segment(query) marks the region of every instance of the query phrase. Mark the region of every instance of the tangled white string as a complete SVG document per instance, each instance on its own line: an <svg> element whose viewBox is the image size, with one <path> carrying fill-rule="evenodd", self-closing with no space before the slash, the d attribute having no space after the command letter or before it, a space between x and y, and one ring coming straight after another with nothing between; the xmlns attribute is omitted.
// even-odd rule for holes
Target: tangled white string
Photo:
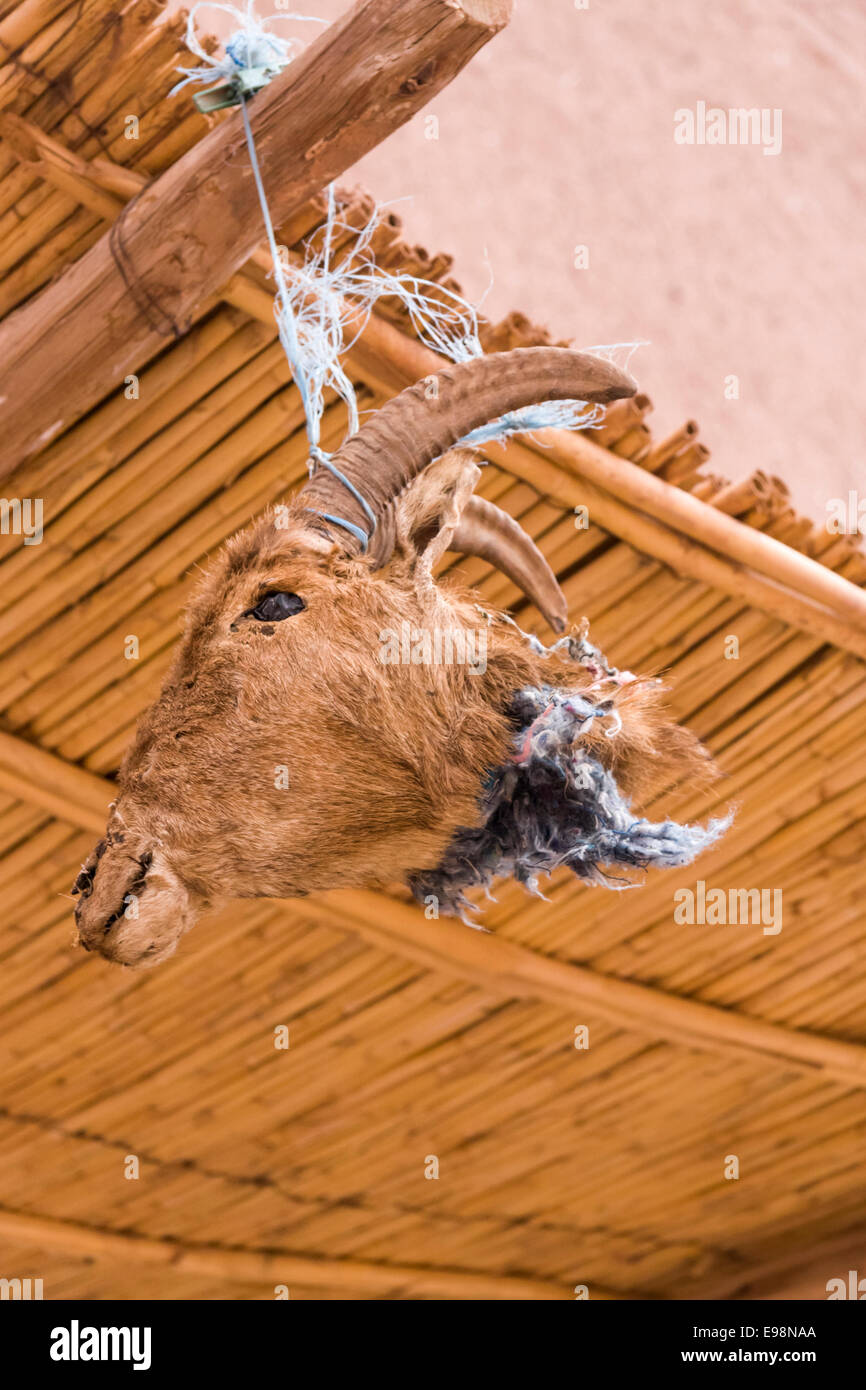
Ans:
<svg viewBox="0 0 866 1390"><path fill-rule="evenodd" d="M340 361L358 339L378 301L387 298L402 305L418 338L439 355L460 363L482 355L478 308L448 287L408 273L393 273L377 265L371 242L382 219L383 206L377 205L361 231L340 219L333 184L327 188L327 214L317 250L308 239L303 260L293 259L286 247L278 245L259 167L245 98L240 101L251 162L271 254L276 292L274 308L280 340L302 399L310 448L310 472L318 462L330 468L359 500L373 523L372 514L363 499L332 465L320 442L326 392L332 391L347 405L348 435L356 433L360 423L355 389ZM232 5L200 0L189 13L186 42L191 52L202 60L203 67L178 69L184 74L174 93L190 83L229 79L244 67L266 68L276 75L305 47L302 40L274 34L267 27L276 20L325 23L310 16L277 12L259 20L251 0L243 11ZM511 412L476 429L458 442L469 446L550 427L584 429L599 425L605 408L577 400L542 402ZM222 60L206 54L195 34L196 13L206 7L230 13L243 24L229 39ZM625 368L640 342L594 346L588 350ZM350 249L335 261L333 247L343 231L350 234Z"/></svg>
<svg viewBox="0 0 866 1390"><path fill-rule="evenodd" d="M243 68L262 68L276 76L305 46L304 40L296 37L287 37L271 32L268 26L278 21L292 21L327 26L327 22L317 17L285 12L274 12L261 18L255 14L254 0L248 0L244 8L214 0L199 0L189 12L184 42L191 53L201 61L201 66L177 69L184 77L170 90L173 95L189 84L215 82L229 79ZM224 57L216 58L206 52L196 35L196 14L205 8L230 14L239 26L226 43Z"/></svg>

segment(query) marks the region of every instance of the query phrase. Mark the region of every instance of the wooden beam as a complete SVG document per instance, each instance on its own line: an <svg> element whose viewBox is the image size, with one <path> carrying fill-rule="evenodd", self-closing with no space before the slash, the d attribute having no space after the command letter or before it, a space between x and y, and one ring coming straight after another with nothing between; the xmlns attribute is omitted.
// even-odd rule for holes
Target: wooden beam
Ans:
<svg viewBox="0 0 866 1390"><path fill-rule="evenodd" d="M587 506L590 519L637 550L667 565L674 574L702 583L793 628L853 654L866 662L866 633L847 618L804 597L801 590L794 590L722 555L703 542L636 509L625 490L616 495L576 472L578 465L567 444L558 437L562 431L538 431L539 436L551 441L546 451L539 445L511 439L507 445L493 442L482 448L486 457L514 475L532 483L540 491L556 497L567 507ZM806 568L823 568L808 557L792 550L790 554ZM752 530L733 518L726 518L746 530ZM712 510L711 504L695 499L699 505ZM864 591L844 580L858 595ZM641 472L639 465L629 464L636 474Z"/></svg>
<svg viewBox="0 0 866 1390"><path fill-rule="evenodd" d="M461 1300L572 1300L574 1295L569 1286L513 1276L498 1276L461 1270L312 1256L284 1250L259 1250L211 1245L200 1245L115 1232L78 1223L45 1218L0 1208L0 1233L8 1240L81 1258L107 1260L127 1265L154 1264L175 1272L267 1289L270 1295L277 1284L294 1285L353 1296L456 1299ZM619 1295L590 1284L590 1298L598 1300L618 1299Z"/></svg>
<svg viewBox="0 0 866 1390"><path fill-rule="evenodd" d="M0 788L20 800L40 807L59 819L99 834L104 833L110 805L116 795L116 787L108 780L70 763L30 742L4 731L0 731Z"/></svg>
<svg viewBox="0 0 866 1390"><path fill-rule="evenodd" d="M2 389L3 472L10 471L92 407L134 367L187 328L196 305L229 280L261 240L262 227L240 112L235 111L135 198L105 236L52 284L12 314L0 328L0 360L4 365ZM511 0L359 0L250 103L249 112L265 186L276 225L427 104L510 19Z"/></svg>
<svg viewBox="0 0 866 1390"><path fill-rule="evenodd" d="M711 1267L706 1275L693 1279L689 1297L698 1300L828 1300L828 1282L839 1278L848 1287L850 1270L858 1271L855 1283L866 1276L866 1227L861 1226L816 1242L814 1235L806 1237L795 1228L778 1241L776 1254L757 1263L747 1263L715 1274Z"/></svg>
<svg viewBox="0 0 866 1390"><path fill-rule="evenodd" d="M288 905L299 915L311 915L354 931L380 949L393 950L431 969L459 975L483 989L511 998L533 998L555 1005L579 1020L588 1012L613 1024L682 1046L801 1071L848 1086L866 1088L866 1047L764 1021L733 1010L707 1004L552 958L496 935L474 931L454 919L428 920L418 907L381 894L354 890L321 894Z"/></svg>
<svg viewBox="0 0 866 1390"><path fill-rule="evenodd" d="M0 137L19 161L55 188L66 193L111 224L120 216L128 202L148 187L152 181L144 175L104 159L87 160L70 152L63 145L26 118L10 112L0 112ZM219 294L225 302L238 306L254 318L274 325L273 296L262 288L251 267L271 272L270 253L265 245L254 250L247 265L241 267Z"/></svg>
<svg viewBox="0 0 866 1390"><path fill-rule="evenodd" d="M550 1003L572 1016L589 1012L618 1026L679 1045L794 1070L853 1088L866 1089L866 1046L770 1023L727 1008L706 1004L549 957L493 934L477 932L452 919L428 920L419 907L376 892L353 890L283 901L291 914L317 918L341 930L355 932L375 947L402 955L428 968L458 976L504 997L535 999ZM58 818L102 834L116 785L4 731L0 735L0 788L46 809Z"/></svg>

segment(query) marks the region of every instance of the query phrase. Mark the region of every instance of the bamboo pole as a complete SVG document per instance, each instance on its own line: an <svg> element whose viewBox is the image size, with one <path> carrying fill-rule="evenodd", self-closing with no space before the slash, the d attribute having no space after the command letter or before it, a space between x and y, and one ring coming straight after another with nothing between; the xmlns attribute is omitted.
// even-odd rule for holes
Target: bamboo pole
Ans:
<svg viewBox="0 0 866 1390"><path fill-rule="evenodd" d="M694 420L687 420L684 424L653 446L646 458L643 465L649 471L656 472L685 447L689 446L697 438L698 426Z"/></svg>
<svg viewBox="0 0 866 1390"><path fill-rule="evenodd" d="M607 407L603 419L594 431L594 436L599 444L609 448L622 440L635 426L644 424L645 416L653 409L651 399L642 391L633 396L615 401Z"/></svg>
<svg viewBox="0 0 866 1390"><path fill-rule="evenodd" d="M689 479L699 474L709 461L710 451L700 440L693 440L690 444L680 450L657 470L658 477L681 488L689 488Z"/></svg>
<svg viewBox="0 0 866 1390"><path fill-rule="evenodd" d="M55 186L69 192L72 197L89 207L88 197L94 198L92 209L109 222L114 221L129 200L138 195L152 180L137 170L100 157L90 160L73 151L33 121L12 112L1 112L0 117L0 135L21 163Z"/></svg>
<svg viewBox="0 0 866 1390"><path fill-rule="evenodd" d="M569 507L586 502L595 520L639 549L656 557L677 571L751 603L786 622L837 643L866 659L866 594L850 582L760 532L754 530L595 444L588 435L556 430L540 431L538 446L517 441L483 446L482 453ZM369 358L381 365L369 374L384 381L414 382L442 367L441 360L421 343L410 339L374 314L348 358L364 380ZM817 607L817 594L829 608Z"/></svg>
<svg viewBox="0 0 866 1390"><path fill-rule="evenodd" d="M201 1245L120 1233L82 1224L0 1209L0 1231L8 1239L85 1259L102 1259L127 1264L155 1264L180 1275L199 1274L233 1284L264 1286L271 1297L275 1285L284 1284L375 1297L435 1298L467 1300L568 1300L574 1296L569 1288L552 1282L470 1272L463 1270L302 1255L282 1250L255 1250L215 1245ZM622 1296L592 1285L590 1296L599 1299L615 1299Z"/></svg>
<svg viewBox="0 0 866 1390"><path fill-rule="evenodd" d="M38 34L40 30L71 6L72 0L25 0L18 4L0 21L0 52L7 54L13 53Z"/></svg>
<svg viewBox="0 0 866 1390"><path fill-rule="evenodd" d="M105 828L109 805L117 793L113 784L61 759L46 751L4 731L0 731L0 787L19 798L41 807L61 819L101 833Z"/></svg>
<svg viewBox="0 0 866 1390"><path fill-rule="evenodd" d="M631 460L636 463L641 463L648 454L651 443L651 432L647 425L641 423L635 425L624 434L620 439L608 446L614 455ZM596 444L602 444L600 440L596 439Z"/></svg>
<svg viewBox="0 0 866 1390"><path fill-rule="evenodd" d="M570 452L570 443L552 445L545 455L513 439L506 445L484 445L485 456L570 506L586 505L594 521L637 549L665 563L676 573L696 580L767 613L778 620L852 652L866 661L866 634L844 618L724 557L687 535L633 509L631 505L589 481L563 472L562 461ZM799 556L806 566L816 563Z"/></svg>
<svg viewBox="0 0 866 1390"><path fill-rule="evenodd" d="M550 455L578 475L613 493L620 502L625 502L743 566L828 608L834 615L861 632L866 632L866 593L834 573L799 554L764 532L745 527L727 514L666 483L654 475L619 461L585 435L546 430L538 442L551 445Z"/></svg>
<svg viewBox="0 0 866 1390"><path fill-rule="evenodd" d="M395 949L430 968L456 973L485 989L493 988L507 996L537 998L559 1005L570 1013L589 1008L607 1021L637 1029L686 1047L711 1050L813 1073L859 1088L866 1087L866 1046L790 1029L614 977L535 953L500 937L473 932L454 920L427 921L420 909L381 895L357 890L343 893L325 893L304 901L303 911L358 931L364 939L386 949Z"/></svg>
<svg viewBox="0 0 866 1390"><path fill-rule="evenodd" d="M11 112L0 113L0 137L12 147L18 158L38 171L41 163L50 168L50 180L56 187L65 192L105 220L112 221L122 212L126 199L139 192L134 175L126 184L123 197L107 191L102 180L98 182L88 177L89 163L43 133L38 133L38 127Z"/></svg>

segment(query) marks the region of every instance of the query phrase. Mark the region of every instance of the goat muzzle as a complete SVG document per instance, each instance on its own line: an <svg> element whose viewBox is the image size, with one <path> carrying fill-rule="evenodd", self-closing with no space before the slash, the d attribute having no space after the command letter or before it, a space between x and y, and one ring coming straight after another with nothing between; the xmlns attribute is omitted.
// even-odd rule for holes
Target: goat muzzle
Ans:
<svg viewBox="0 0 866 1390"><path fill-rule="evenodd" d="M135 967L156 965L173 953L180 937L194 924L206 904L186 887L157 846L136 841L128 832L109 831L85 862L72 891L77 895L75 918L81 946L114 962Z"/></svg>

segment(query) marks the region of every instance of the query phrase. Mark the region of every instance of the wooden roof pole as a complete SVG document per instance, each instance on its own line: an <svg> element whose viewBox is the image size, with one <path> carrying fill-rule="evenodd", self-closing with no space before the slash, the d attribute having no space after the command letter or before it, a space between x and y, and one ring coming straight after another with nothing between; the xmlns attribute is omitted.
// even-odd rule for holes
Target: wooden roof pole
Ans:
<svg viewBox="0 0 866 1390"><path fill-rule="evenodd" d="M354 932L379 949L396 952L431 969L444 971L507 997L543 1000L573 1014L576 1008L625 1028L675 1044L794 1070L859 1089L866 1088L866 1046L773 1023L549 957L494 934L478 934L452 918L429 922L419 907L372 891L355 890L320 894L284 903L287 912L322 919L341 930ZM60 819L100 834L104 828L107 807L117 793L115 784L11 734L0 731L0 788L47 810Z"/></svg>
<svg viewBox="0 0 866 1390"><path fill-rule="evenodd" d="M254 251L262 236L262 223L239 111L235 111L129 204L107 234L56 281L10 316L0 329L3 472L9 471L88 410L165 340L183 333L197 304L221 287ZM422 108L510 18L513 0L359 0L250 103L249 111L264 181L276 225Z"/></svg>
<svg viewBox="0 0 866 1390"><path fill-rule="evenodd" d="M525 438L484 444L479 451L506 470L522 477L566 507L587 504L594 520L640 550L668 564L675 572L711 585L780 619L866 658L866 591L827 567L595 443L587 434L548 428ZM348 355L354 370L368 383L391 394L440 369L446 361L421 342L373 314ZM234 282L224 290L224 298L254 314L251 290ZM264 319L263 307L256 316Z"/></svg>
<svg viewBox="0 0 866 1390"><path fill-rule="evenodd" d="M505 997L543 1000L574 1016L586 1014L673 1044L785 1069L791 1068L823 1080L860 1088L866 1087L866 1046L774 1023L736 1010L706 1003L549 956L497 935L473 931L452 917L428 921L419 907L372 891L344 890L316 894L298 903L285 902L295 914L323 919L340 928L354 931L371 944L403 955L430 969L443 970ZM576 934L579 930L579 906L575 903Z"/></svg>
<svg viewBox="0 0 866 1390"><path fill-rule="evenodd" d="M110 781L59 757L55 754L13 734L0 730L0 789L20 800L39 807L58 819L98 834L103 834L110 807L118 791Z"/></svg>
<svg viewBox="0 0 866 1390"><path fill-rule="evenodd" d="M264 1250L199 1244L142 1236L0 1208L0 1233L6 1240L87 1259L100 1259L128 1264L153 1264L184 1275L271 1288L283 1284L380 1297L395 1296L474 1300L573 1300L573 1292L565 1283L431 1266L402 1265L295 1253L287 1250ZM591 1299L614 1300L623 1296L590 1283Z"/></svg>
<svg viewBox="0 0 866 1390"><path fill-rule="evenodd" d="M693 1280L689 1298L699 1300L788 1300L807 1301L828 1299L828 1281L840 1278L849 1289L849 1271L853 1269L863 1275L863 1252L866 1247L866 1228L860 1224L804 1246L800 1232L796 1232L797 1244L793 1245L789 1236L777 1241L778 1254L744 1266L715 1272L711 1270Z"/></svg>

